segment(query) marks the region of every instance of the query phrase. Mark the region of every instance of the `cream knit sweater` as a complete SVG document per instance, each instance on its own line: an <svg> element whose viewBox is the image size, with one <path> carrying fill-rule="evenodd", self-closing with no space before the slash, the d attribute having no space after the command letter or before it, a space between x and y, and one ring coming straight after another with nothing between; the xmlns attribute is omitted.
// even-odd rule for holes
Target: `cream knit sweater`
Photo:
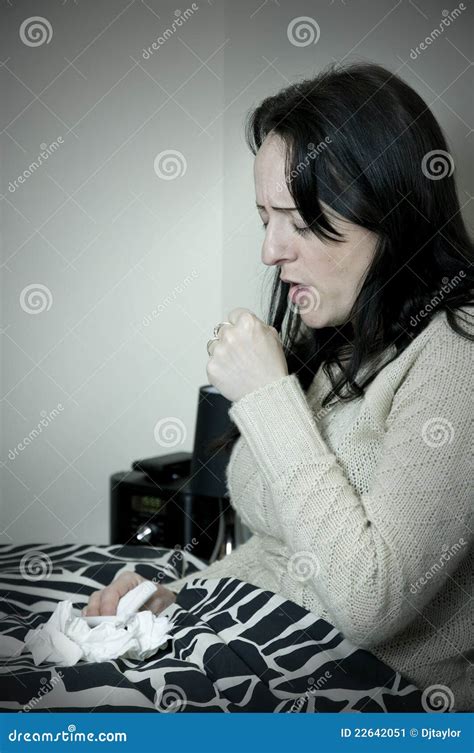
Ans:
<svg viewBox="0 0 474 753"><path fill-rule="evenodd" d="M229 415L241 431L226 468L231 504L254 535L230 554L201 571L167 585L175 592L195 577L214 578L232 576L282 595L332 623L355 645L367 649L423 689L440 684L454 711L473 710L472 553L473 465L473 343L452 331L442 310L392 363L386 363L360 399L345 403L339 400L322 410L321 400L331 387L321 368L306 394L293 373L248 394L231 405ZM472 320L465 315L463 328L473 332ZM394 345L384 353L384 363L393 352ZM463 309L474 315L474 306Z"/></svg>

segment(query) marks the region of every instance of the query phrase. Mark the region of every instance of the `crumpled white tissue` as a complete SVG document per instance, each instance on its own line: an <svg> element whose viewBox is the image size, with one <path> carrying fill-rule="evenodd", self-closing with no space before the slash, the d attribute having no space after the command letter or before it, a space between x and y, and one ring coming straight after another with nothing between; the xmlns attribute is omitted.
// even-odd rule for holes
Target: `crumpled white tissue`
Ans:
<svg viewBox="0 0 474 753"><path fill-rule="evenodd" d="M71 601L67 600L58 603L49 620L38 628L29 630L24 640L25 648L31 651L36 666L44 662L52 662L64 666L71 666L82 660L89 662L100 662L118 658L145 659L152 655L171 637L168 633L170 626L168 618L162 615L155 615L150 611L140 611L130 616L123 625L106 622L91 628L79 611L74 609Z"/></svg>

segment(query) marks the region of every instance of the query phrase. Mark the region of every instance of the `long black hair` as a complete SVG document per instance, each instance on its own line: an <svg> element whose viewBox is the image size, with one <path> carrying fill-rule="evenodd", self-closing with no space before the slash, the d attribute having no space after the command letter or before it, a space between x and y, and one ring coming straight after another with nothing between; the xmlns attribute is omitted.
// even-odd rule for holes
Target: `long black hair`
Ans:
<svg viewBox="0 0 474 753"><path fill-rule="evenodd" d="M343 65L331 64L315 77L296 82L265 99L248 115L245 130L246 140L254 156L270 132L282 138L286 149L285 171L287 187L302 218L318 238L330 243L344 240L323 210L322 202L351 222L377 233L375 253L346 323L322 328L307 328L294 306L288 304L289 285L279 279L277 266L265 323L276 328L281 338L290 374L294 372L306 392L320 366L330 379L331 389L321 405L325 406L334 398L348 401L360 396L385 364L377 366L379 358L389 346L395 346L392 360L426 327L435 313L444 309L451 329L472 341L474 337L460 327L455 310L473 304L474 281L472 267L474 248L463 221L453 175L454 162L439 124L422 98L402 79L376 63L360 62ZM210 451L231 450L240 433L233 421L229 430L209 444ZM371 365L360 384L356 379L361 365Z"/></svg>

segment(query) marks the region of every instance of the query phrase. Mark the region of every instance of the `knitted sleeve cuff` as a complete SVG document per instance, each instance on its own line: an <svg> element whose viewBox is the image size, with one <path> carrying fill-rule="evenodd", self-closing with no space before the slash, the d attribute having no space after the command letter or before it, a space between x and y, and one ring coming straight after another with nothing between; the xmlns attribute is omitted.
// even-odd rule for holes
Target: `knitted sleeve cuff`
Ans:
<svg viewBox="0 0 474 753"><path fill-rule="evenodd" d="M326 461L334 461L334 456L329 451L317 428L316 423L304 392L295 373L283 377L245 395L233 404L229 410L229 416L237 426L247 442L260 468L270 482L275 482L293 465L307 461L313 462L323 456Z"/></svg>

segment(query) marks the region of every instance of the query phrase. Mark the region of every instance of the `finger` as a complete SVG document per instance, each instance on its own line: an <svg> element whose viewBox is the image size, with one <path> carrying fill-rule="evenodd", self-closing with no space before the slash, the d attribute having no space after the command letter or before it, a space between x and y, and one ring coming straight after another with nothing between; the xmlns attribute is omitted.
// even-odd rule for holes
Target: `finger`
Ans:
<svg viewBox="0 0 474 753"><path fill-rule="evenodd" d="M100 614L104 616L116 615L117 606L120 599L129 591L139 584L143 579L136 573L129 572L123 573L114 581L101 591L100 610Z"/></svg>
<svg viewBox="0 0 474 753"><path fill-rule="evenodd" d="M276 328L272 326L270 329L275 335L280 342L283 340L281 340L281 336L280 334Z"/></svg>
<svg viewBox="0 0 474 753"><path fill-rule="evenodd" d="M231 324L235 325L240 316L245 313L253 316L253 312L252 312L247 308L241 307L237 307L232 310L228 315L227 319Z"/></svg>
<svg viewBox="0 0 474 753"><path fill-rule="evenodd" d="M100 599L101 591L97 590L90 595L88 604L86 606L83 611L84 616L98 616L100 613L99 608L100 610Z"/></svg>
<svg viewBox="0 0 474 753"><path fill-rule="evenodd" d="M140 611L145 611L149 610L155 614L159 614L160 610L161 612L165 605L164 600L157 594L151 596L139 610Z"/></svg>
<svg viewBox="0 0 474 753"><path fill-rule="evenodd" d="M132 585L118 582L117 584L111 584L103 590L100 602L100 614L103 616L115 615L116 613L119 600L133 587Z"/></svg>
<svg viewBox="0 0 474 753"><path fill-rule="evenodd" d="M172 591L164 586L159 585L157 588L157 592L145 603L144 608L152 611L153 613L158 614L166 608L172 603L176 601L176 594Z"/></svg>
<svg viewBox="0 0 474 753"><path fill-rule="evenodd" d="M225 336L229 334L234 328L234 325L230 322L225 321L219 328L218 334L218 338L222 340Z"/></svg>
<svg viewBox="0 0 474 753"><path fill-rule="evenodd" d="M217 340L213 340L209 345L208 352L209 356L212 357L214 353L214 350L216 346L218 341Z"/></svg>

